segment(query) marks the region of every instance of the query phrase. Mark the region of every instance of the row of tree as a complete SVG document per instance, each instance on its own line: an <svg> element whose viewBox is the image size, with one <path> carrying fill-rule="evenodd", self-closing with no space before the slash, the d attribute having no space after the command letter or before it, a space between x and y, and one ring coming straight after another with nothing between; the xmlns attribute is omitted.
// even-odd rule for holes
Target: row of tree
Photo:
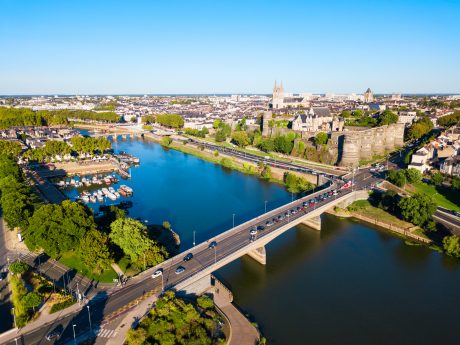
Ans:
<svg viewBox="0 0 460 345"><path fill-rule="evenodd" d="M0 140L0 155L5 155L9 157L16 158L21 154L22 150L21 145L18 141Z"/></svg>
<svg viewBox="0 0 460 345"><path fill-rule="evenodd" d="M449 115L443 116L438 119L438 124L441 126L446 127L450 127L459 123L460 121L460 111L455 111L454 113Z"/></svg>
<svg viewBox="0 0 460 345"><path fill-rule="evenodd" d="M101 137L97 138L85 137L73 137L70 142L70 146L67 142L52 140L47 141L43 147L27 150L23 155L26 159L42 162L58 156L62 157L68 154L88 154L92 155L96 153L103 153L112 149L111 143L108 139Z"/></svg>
<svg viewBox="0 0 460 345"><path fill-rule="evenodd" d="M182 116L178 114L158 114L160 115L156 115L155 120L157 123L163 126L171 128L182 128L184 125L184 120Z"/></svg>
<svg viewBox="0 0 460 345"><path fill-rule="evenodd" d="M0 155L0 184L1 198L0 200L3 212L3 217L10 229L18 227L22 229L26 228L28 225L28 220L34 210L32 195L30 188L24 181L19 167L16 161L4 155Z"/></svg>
<svg viewBox="0 0 460 345"><path fill-rule="evenodd" d="M66 125L72 120L88 120L106 122L117 122L120 120L120 116L113 112L98 112L82 110L72 110L68 109L58 110L46 110L34 111L28 108L10 108L0 107L0 129L7 129L14 126L28 126L61 125Z"/></svg>
<svg viewBox="0 0 460 345"><path fill-rule="evenodd" d="M410 139L418 139L422 137L428 133L432 130L434 126L432 122L428 116L423 116L414 123L413 123L409 129L407 134Z"/></svg>
<svg viewBox="0 0 460 345"><path fill-rule="evenodd" d="M185 128L185 134L197 137L204 138L209 132L208 128L204 127L200 130L191 128Z"/></svg>

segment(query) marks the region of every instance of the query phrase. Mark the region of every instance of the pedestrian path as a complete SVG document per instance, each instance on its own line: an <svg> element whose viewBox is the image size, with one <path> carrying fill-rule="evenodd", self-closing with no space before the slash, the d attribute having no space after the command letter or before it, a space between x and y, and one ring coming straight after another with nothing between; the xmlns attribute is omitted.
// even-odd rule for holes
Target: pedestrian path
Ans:
<svg viewBox="0 0 460 345"><path fill-rule="evenodd" d="M95 332L97 336L97 337L108 338L116 337L118 333L116 330L113 330L104 328L100 328Z"/></svg>

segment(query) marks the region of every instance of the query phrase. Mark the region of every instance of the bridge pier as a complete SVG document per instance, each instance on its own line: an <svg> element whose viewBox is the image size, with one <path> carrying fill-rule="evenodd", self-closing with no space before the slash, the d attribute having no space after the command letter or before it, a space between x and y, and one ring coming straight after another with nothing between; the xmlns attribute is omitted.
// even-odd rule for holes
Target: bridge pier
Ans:
<svg viewBox="0 0 460 345"><path fill-rule="evenodd" d="M247 253L247 255L259 263L263 265L266 265L266 253L265 246L263 246L252 250Z"/></svg>
<svg viewBox="0 0 460 345"><path fill-rule="evenodd" d="M316 217L312 217L303 221L302 223L316 230L320 231L321 229L321 217L319 216L314 216Z"/></svg>

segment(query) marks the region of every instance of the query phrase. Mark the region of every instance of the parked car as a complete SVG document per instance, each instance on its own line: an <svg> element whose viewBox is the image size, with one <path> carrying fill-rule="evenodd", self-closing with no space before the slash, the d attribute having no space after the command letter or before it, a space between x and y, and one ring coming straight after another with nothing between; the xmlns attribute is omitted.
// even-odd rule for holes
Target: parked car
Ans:
<svg viewBox="0 0 460 345"><path fill-rule="evenodd" d="M266 228L262 225L258 225L260 226L257 226L256 230L259 231L261 231L265 229Z"/></svg>
<svg viewBox="0 0 460 345"><path fill-rule="evenodd" d="M250 232L251 237L252 236L255 236L257 234L257 230L256 229L252 229Z"/></svg>
<svg viewBox="0 0 460 345"><path fill-rule="evenodd" d="M45 337L47 341L50 341L59 339L63 332L63 328L64 329L62 325L59 325L50 332Z"/></svg>
<svg viewBox="0 0 460 345"><path fill-rule="evenodd" d="M193 257L193 254L192 253L188 253L183 259L183 261L188 262L186 261L190 261Z"/></svg>
<svg viewBox="0 0 460 345"><path fill-rule="evenodd" d="M209 245L208 248L212 248L211 249L217 246L217 242L216 241L212 241Z"/></svg>

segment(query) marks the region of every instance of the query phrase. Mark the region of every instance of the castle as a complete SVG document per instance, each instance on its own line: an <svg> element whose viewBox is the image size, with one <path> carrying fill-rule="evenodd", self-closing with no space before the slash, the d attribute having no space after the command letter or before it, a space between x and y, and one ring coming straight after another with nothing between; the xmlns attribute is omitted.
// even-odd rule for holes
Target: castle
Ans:
<svg viewBox="0 0 460 345"><path fill-rule="evenodd" d="M282 81L278 87L276 80L273 90L272 101L269 108L275 109L292 108L305 107L309 107L309 100L305 97L301 95L285 94Z"/></svg>
<svg viewBox="0 0 460 345"><path fill-rule="evenodd" d="M344 166L358 166L361 160L370 160L374 156L383 156L386 152L391 151L398 147L404 146L404 134L405 126L402 122L368 129L343 132L332 132L330 142L331 147L337 149L339 165Z"/></svg>

